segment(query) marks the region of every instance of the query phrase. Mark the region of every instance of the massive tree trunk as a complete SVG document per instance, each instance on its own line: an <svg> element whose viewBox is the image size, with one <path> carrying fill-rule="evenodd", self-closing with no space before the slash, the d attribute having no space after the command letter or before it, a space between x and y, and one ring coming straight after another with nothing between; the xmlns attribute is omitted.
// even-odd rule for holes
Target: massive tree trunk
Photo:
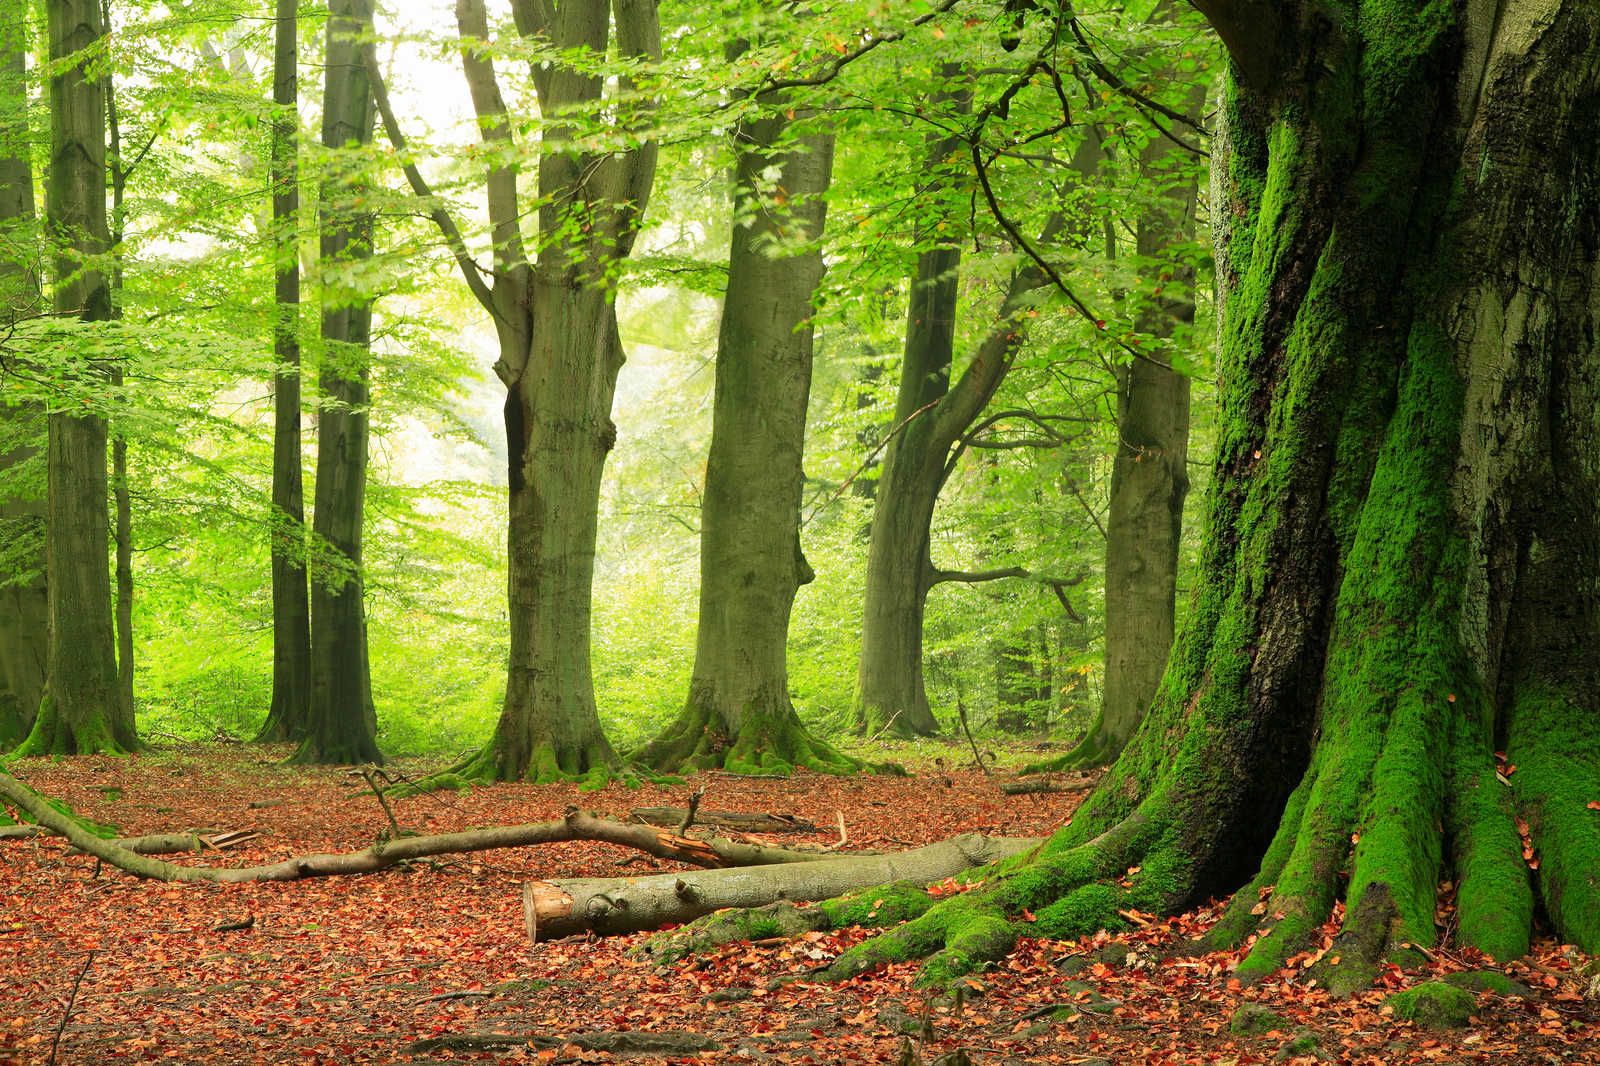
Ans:
<svg viewBox="0 0 1600 1066"><path fill-rule="evenodd" d="M372 296L359 285L346 289L326 277L323 286L322 351L319 383L326 402L320 414L313 528L317 549L311 592L310 694L304 740L293 758L300 763L380 762L369 669L362 566L362 545L368 442L368 378ZM373 32L370 0L329 0L322 137L324 146L333 151L369 144L375 118L363 40ZM335 157L321 188L321 260L327 276L335 265L371 257L374 223L369 209L361 205L360 159Z"/></svg>
<svg viewBox="0 0 1600 1066"><path fill-rule="evenodd" d="M1584 0L1537 3L1246 3L1199 1L1234 54L1234 78L1215 155L1223 195L1213 203L1224 304L1220 438L1197 593L1151 709L1133 740L1074 818L1031 858L990 871L985 885L841 956L834 975L857 972L884 959L938 951L929 979L954 975L1008 950L1024 907L1037 918L1029 933L1066 936L1123 924L1123 910L1173 910L1215 894L1236 893L1210 942L1233 947L1256 935L1238 976L1258 980L1304 946L1343 896L1343 932L1312 975L1340 992L1366 983L1384 957L1405 961L1436 941L1437 886L1450 879L1459 909L1456 942L1504 960L1527 950L1536 890L1560 939L1600 951L1600 820L1587 808L1600 789L1600 362L1593 341L1600 328L1600 10ZM1493 751L1501 742L1511 765L1497 777ZM1527 827L1531 872L1515 818Z"/></svg>
<svg viewBox="0 0 1600 1066"><path fill-rule="evenodd" d="M824 271L820 245L832 166L833 138L827 134L796 135L781 99L763 101L769 113L742 122L736 132L735 217L717 357L713 426L701 519L701 584L696 655L687 706L671 726L639 754L643 762L661 769L722 767L743 772L786 772L796 764L836 772L852 764L804 729L788 692L786 656L788 625L796 592L814 576L801 550L799 535L803 449L813 354L812 299Z"/></svg>
<svg viewBox="0 0 1600 1066"><path fill-rule="evenodd" d="M616 131L634 131L630 147L579 148L580 130L556 121L554 116L592 114L606 97L606 80L580 64L536 64L530 69L546 125L538 169L538 254L531 262L524 248L513 129L491 57L480 45L490 37L483 0L457 0L464 70L484 140L492 147L487 186L495 271L487 284L451 218L437 205L430 208L473 293L494 318L501 349L495 369L507 388L505 416L509 457L508 589L511 641L507 690L496 732L484 749L455 770L463 778L549 780L610 774L617 761L597 718L590 662L592 586L602 470L617 433L610 417L616 379L624 358L615 312L614 266L630 253L653 182L657 148L649 136L649 101L628 99L639 88L629 76L615 80L626 102L612 119ZM654 0L544 3L519 0L512 5L519 31L562 49L604 57L611 47L613 19L617 55L648 61L660 56L660 30ZM379 98L391 141L406 144L385 98ZM406 176L420 196L431 196L419 172L410 166Z"/></svg>
<svg viewBox="0 0 1600 1066"><path fill-rule="evenodd" d="M0 543L0 752L8 750L28 735L39 706L45 678L48 613L44 543L45 485L42 454L46 439L45 413L41 406L0 400ZM29 44L24 7L9 4L0 14L0 322L8 323L38 311L41 295L37 264L40 249L31 163L25 62Z"/></svg>
<svg viewBox="0 0 1600 1066"><path fill-rule="evenodd" d="M310 635L305 536L301 434L301 365L298 335L300 284L297 234L299 210L298 145L297 0L276 0L272 141L270 167L276 312L273 323L275 369L272 498L270 529L273 619L273 686L270 712L258 739L265 741L299 740L305 735L309 714L311 682Z"/></svg>
<svg viewBox="0 0 1600 1066"><path fill-rule="evenodd" d="M107 433L103 417L57 411L48 416L47 554L49 631L48 678L40 710L29 737L18 750L24 754L119 752L138 747L132 721L121 714L108 564ZM105 31L99 0L52 0L47 6L51 63L52 146L47 216L57 253L55 311L91 322L107 322L112 313L108 281L96 258L108 251L105 99L99 50Z"/></svg>

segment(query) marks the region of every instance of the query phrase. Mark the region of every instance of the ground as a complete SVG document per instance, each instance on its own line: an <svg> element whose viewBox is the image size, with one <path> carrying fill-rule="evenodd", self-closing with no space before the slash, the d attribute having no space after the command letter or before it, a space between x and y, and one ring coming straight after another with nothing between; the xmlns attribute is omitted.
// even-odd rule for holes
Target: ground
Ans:
<svg viewBox="0 0 1600 1066"><path fill-rule="evenodd" d="M1094 943L1025 939L1004 967L976 978L961 1002L926 1007L909 964L832 987L801 982L768 989L772 978L802 974L864 936L858 931L733 946L663 972L629 954L642 938L528 945L523 932L519 886L527 878L642 873L671 867L594 843L488 853L358 878L230 886L142 884L48 842L0 843L0 1063L45 1062L75 981L83 977L54 1061L87 1064L165 1060L192 1062L695 1062L848 1064L898 1061L907 1032L925 1063L963 1047L977 1064L1038 1063L1591 1063L1600 1061L1600 1004L1585 998L1581 958L1544 938L1529 959L1501 968L1521 989L1478 976L1452 979L1474 990L1471 1023L1441 1030L1398 1018L1387 996L1431 979L1485 967L1443 946L1424 973L1385 972L1374 991L1340 1002L1298 980L1311 955L1294 959L1287 974L1246 989L1229 977L1236 954L1162 960L1161 949L1205 927L1215 908L1164 921L1135 915L1133 932ZM574 786L514 785L406 798L394 804L402 827L434 831L555 817L570 803L622 816L630 807L677 802L703 784L706 808L795 813L827 828L811 841L832 844L842 812L852 848L921 845L966 828L1010 835L1042 835L1066 818L1081 795L1003 795L957 747L944 752L946 767L915 763L923 747L877 754L911 764L916 776L838 778L801 772L786 780L700 774L684 785L579 792ZM362 784L337 769L281 766L286 750L231 746L20 764L32 784L132 833L196 826L261 829L255 845L207 861L241 863L370 845L386 819ZM717 1048L614 1056L564 1041L575 1035L622 1030L700 1032ZM492 1032L542 1035L544 1042L476 1050L449 1046L451 1038ZM249 919L250 928L223 933L216 926Z"/></svg>

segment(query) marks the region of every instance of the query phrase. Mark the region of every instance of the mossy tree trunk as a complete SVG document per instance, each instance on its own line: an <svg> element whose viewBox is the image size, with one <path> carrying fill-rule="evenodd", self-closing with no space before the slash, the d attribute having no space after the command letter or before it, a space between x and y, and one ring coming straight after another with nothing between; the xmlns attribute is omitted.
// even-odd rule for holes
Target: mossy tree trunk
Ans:
<svg viewBox="0 0 1600 1066"><path fill-rule="evenodd" d="M46 689L32 731L17 751L21 754L120 752L138 747L133 721L121 712L108 562L107 423L98 415L55 411L48 418L46 550L47 554L49 637ZM98 0L53 0L47 5L50 58L51 144L47 218L56 252L55 311L91 322L107 322L112 314L109 284L98 258L108 251L105 93L101 74L105 28Z"/></svg>
<svg viewBox="0 0 1600 1066"><path fill-rule="evenodd" d="M745 772L785 773L795 765L830 771L847 770L853 763L807 732L796 713L788 692L786 653L789 620L797 591L814 577L801 548L799 533L803 451L813 352L813 295L824 271L820 244L832 167L833 137L797 128L814 120L779 98L762 99L763 113L743 121L735 132L734 225L717 354L712 434L701 517L701 582L695 662L687 704L677 719L638 754L642 761L661 770L718 767Z"/></svg>
<svg viewBox="0 0 1600 1066"><path fill-rule="evenodd" d="M302 744L292 758L294 762L343 764L381 761L371 689L362 567L362 540L368 452L369 368L372 294L360 285L345 287L334 281L341 267L371 256L374 227L358 175L365 162L350 150L370 143L375 117L364 47L373 29L371 0L331 0L327 24L322 143L332 153L321 186L322 349L319 381L325 402L320 412L313 524L315 543L310 600L310 693Z"/></svg>
<svg viewBox="0 0 1600 1066"><path fill-rule="evenodd" d="M1145 723L1070 823L1033 855L986 872L986 884L842 955L832 973L846 976L887 959L932 954L931 981L969 970L1009 949L1022 908L1036 915L1030 933L1066 936L1123 924L1123 909L1173 911L1215 894L1236 893L1209 943L1233 947L1256 935L1238 976L1255 980L1279 968L1344 899L1343 931L1312 976L1341 992L1367 983L1384 957L1404 961L1436 940L1437 887L1450 878L1460 911L1455 941L1503 960L1527 950L1536 892L1561 939L1600 951L1600 820L1586 807L1600 787L1600 369L1596 250L1600 241L1600 10L1584 0L1538 4L1361 2L1278 4L1198 1L1234 54L1234 76L1214 157L1224 195L1213 205L1224 299L1220 436L1196 595ZM1525 863L1514 815L1525 819L1538 870ZM1495 777L1497 743L1516 767L1507 787Z"/></svg>
<svg viewBox="0 0 1600 1066"><path fill-rule="evenodd" d="M610 775L617 761L598 720L590 663L592 586L602 470L617 436L610 409L624 355L615 315L615 265L630 253L653 182L657 147L649 138L651 101L630 99L613 118L613 133L630 143L593 150L573 144L583 131L554 120L542 133L538 173L538 253L531 259L525 250L513 128L491 56L478 44L490 38L483 0L457 0L464 73L490 159L486 183L495 270L486 282L455 222L435 203L430 209L474 296L494 318L501 352L494 369L508 389L505 410L509 463L508 581L511 646L505 702L494 735L484 748L454 771L464 779L545 781ZM660 56L660 29L654 0L536 2L516 0L512 6L519 33L562 49L650 61ZM535 64L529 72L546 118L571 113L578 124L605 99L607 80L583 64ZM396 117L382 95L378 100L391 141L405 147ZM432 201L427 183L413 165L406 174L415 192ZM625 76L616 83L626 98L639 87Z"/></svg>
<svg viewBox="0 0 1600 1066"><path fill-rule="evenodd" d="M276 9L270 179L271 187L276 316L273 323L275 371L271 530L270 534L273 616L273 687L269 715L258 739L264 741L298 741L304 737L309 714L311 681L309 612L304 509L301 413L301 356L298 335L300 284L297 231L299 214L298 165L298 25L296 0L277 0Z"/></svg>
<svg viewBox="0 0 1600 1066"><path fill-rule="evenodd" d="M0 753L8 750L27 736L39 707L45 678L48 614L44 535L45 504L43 454L46 438L46 415L41 406L0 400L0 567ZM0 11L0 324L39 312L41 295L37 263L40 249L31 158L25 64L29 46L25 8L10 4Z"/></svg>

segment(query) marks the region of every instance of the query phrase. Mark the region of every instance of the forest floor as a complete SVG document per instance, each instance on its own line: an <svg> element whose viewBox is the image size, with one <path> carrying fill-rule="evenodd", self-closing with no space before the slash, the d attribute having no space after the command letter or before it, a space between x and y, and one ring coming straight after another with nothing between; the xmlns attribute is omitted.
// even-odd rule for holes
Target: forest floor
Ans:
<svg viewBox="0 0 1600 1066"><path fill-rule="evenodd" d="M519 888L528 878L641 874L672 866L602 844L567 844L458 856L367 876L227 886L139 882L47 839L0 843L0 1062L530 1062L931 1063L962 1048L977 1065L1019 1063L1600 1063L1600 1004L1585 998L1575 953L1543 938L1530 958L1502 968L1527 994L1480 994L1470 1026L1437 1031L1394 1019L1384 997L1429 976L1484 966L1442 947L1430 974L1387 972L1372 993L1337 1002L1293 976L1243 990L1230 977L1232 955L1162 960L1162 949L1205 927L1211 910L1148 923L1115 940L1129 949L1123 962L1071 963L1104 944L1024 939L1006 965L973 980L959 1004L927 1005L908 964L838 985L768 982L809 971L864 935L857 931L735 946L664 971L628 955L638 938L527 944ZM825 828L808 841L831 845L842 813L851 848L895 848L932 842L959 831L1041 836L1068 819L1082 793L1006 796L953 747L942 766L914 767L915 776L841 779L805 774L778 781L702 774L683 786L600 790L510 785L396 801L401 826L427 832L556 818L570 804L623 817L631 807L679 803L703 785L705 808L800 815ZM22 762L15 768L37 788L131 834L194 827L258 830L255 842L204 861L239 865L370 845L387 822L361 781L337 770L283 767L281 749L217 746L175 749L135 757ZM704 1046L630 1053L595 1050L587 1035L628 1031L699 1033ZM1229 1024L1242 1007L1257 1014L1257 1035L1235 1034Z"/></svg>

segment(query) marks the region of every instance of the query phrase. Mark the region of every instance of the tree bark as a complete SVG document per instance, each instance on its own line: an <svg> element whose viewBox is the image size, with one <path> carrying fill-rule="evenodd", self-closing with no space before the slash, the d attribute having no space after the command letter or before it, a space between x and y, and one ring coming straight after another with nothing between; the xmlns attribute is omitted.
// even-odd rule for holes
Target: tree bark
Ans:
<svg viewBox="0 0 1600 1066"><path fill-rule="evenodd" d="M322 350L319 383L326 402L320 414L313 528L316 544L311 587L310 691L305 736L292 761L303 763L380 762L370 678L362 567L362 542L368 445L369 363L373 295L360 286L345 288L329 279L323 285ZM363 38L372 32L371 0L330 0L327 28L322 142L331 151L369 144L375 116ZM362 205L361 160L334 158L321 186L321 259L324 272L371 256L374 226L370 210Z"/></svg>
<svg viewBox="0 0 1600 1066"><path fill-rule="evenodd" d="M528 882L524 892L525 927L532 942L588 933L605 936L657 929L664 925L683 923L721 909L758 907L781 901L796 903L830 899L858 889L898 881L925 885L1038 846L1037 840L986 837L968 833L924 847L888 855L844 856L778 866L752 866L695 873L669 873L642 877L574 879Z"/></svg>
<svg viewBox="0 0 1600 1066"><path fill-rule="evenodd" d="M0 400L0 563L0 751L9 750L29 734L40 704L45 678L48 609L44 533L45 505L43 454L46 438L46 415L41 405ZM0 13L0 322L11 322L39 312L41 295L37 263L40 252L30 151L26 58L29 48L25 8L12 4Z"/></svg>
<svg viewBox="0 0 1600 1066"><path fill-rule="evenodd" d="M301 356L298 335L300 284L297 231L300 211L298 181L298 29L296 0L276 0L272 137L270 167L276 314L272 325L275 362L271 537L273 624L273 690L269 714L258 741L300 741L307 731L311 687L310 628L305 535L301 425Z"/></svg>
<svg viewBox="0 0 1600 1066"><path fill-rule="evenodd" d="M1308 945L1343 897L1342 931L1307 977L1339 994L1369 984L1385 959L1412 963L1436 940L1437 886L1452 882L1459 914L1455 943L1506 960L1528 950L1536 891L1561 940L1600 951L1600 822L1587 807L1600 788L1600 388L1598 287L1600 283L1600 10L1586 2L1378 5L1276 4L1270 55L1237 55L1214 164L1225 169L1213 204L1224 312L1220 430L1197 593L1153 704L1138 732L1071 822L1025 863L990 870L985 885L844 953L828 972L842 978L895 958L931 954L923 978L943 982L1009 950L1028 910L1030 935L1068 936L1125 925L1124 910L1170 912L1211 896L1235 893L1207 943L1223 949L1251 943L1236 976L1257 981ZM1247 26L1219 26L1228 43L1257 39ZM1225 21L1235 5L1196 5ZM1496 775L1497 742L1511 764Z"/></svg>
<svg viewBox="0 0 1600 1066"><path fill-rule="evenodd" d="M642 762L665 771L718 767L745 773L786 773L796 765L832 772L848 770L854 763L808 733L794 710L787 684L786 647L790 616L797 590L814 576L799 543L802 463L813 354L813 296L824 270L820 246L833 158L833 136L795 130L815 117L780 98L762 99L763 113L740 123L735 132L734 225L716 363L713 425L701 518L701 580L695 661L687 704L677 719L638 754Z"/></svg>
<svg viewBox="0 0 1600 1066"><path fill-rule="evenodd" d="M49 646L46 690L31 734L18 750L22 754L121 752L138 747L132 725L118 713L119 695L108 561L107 429L103 417L60 410L49 414L47 532ZM99 0L52 0L47 6L50 57L56 67L50 81L52 124L47 220L56 248L55 311L90 323L108 321L112 313L108 280L95 259L108 251L105 94L99 67L105 31Z"/></svg>

